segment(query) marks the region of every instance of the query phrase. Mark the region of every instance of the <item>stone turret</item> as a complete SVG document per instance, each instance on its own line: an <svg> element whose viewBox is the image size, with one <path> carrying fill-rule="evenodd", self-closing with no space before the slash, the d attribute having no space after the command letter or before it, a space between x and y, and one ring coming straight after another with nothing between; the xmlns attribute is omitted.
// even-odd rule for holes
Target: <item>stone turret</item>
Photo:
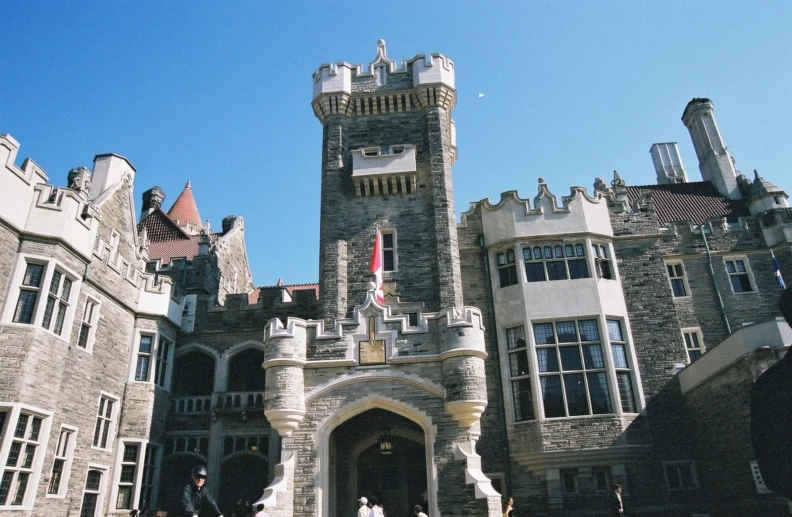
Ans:
<svg viewBox="0 0 792 517"><path fill-rule="evenodd" d="M789 206L788 201L788 196L783 190L759 175L758 171L754 170L754 179L751 183L743 174L738 177L739 185L748 207L752 215L758 215L768 210L786 208Z"/></svg>
<svg viewBox="0 0 792 517"><path fill-rule="evenodd" d="M682 119L690 134L698 158L700 171L704 180L712 183L721 195L729 199L740 199L741 195L737 180L737 176L732 159L722 139L713 114L713 103L707 98L693 98L687 105L682 115Z"/></svg>

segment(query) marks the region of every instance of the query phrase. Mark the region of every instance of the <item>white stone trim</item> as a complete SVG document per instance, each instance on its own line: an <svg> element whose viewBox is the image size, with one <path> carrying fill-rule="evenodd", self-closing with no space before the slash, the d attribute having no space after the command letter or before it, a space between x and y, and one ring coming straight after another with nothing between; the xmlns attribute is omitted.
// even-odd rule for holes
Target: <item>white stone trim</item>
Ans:
<svg viewBox="0 0 792 517"><path fill-rule="evenodd" d="M56 337L62 341L70 342L76 309L82 285L82 276L56 260L46 256L24 253L19 253L14 262L10 279L6 293L5 302L0 320L3 324L23 328L34 328ZM42 326L46 304L46 299L49 295L49 287L53 273L57 269L72 281L72 286L69 294L68 307L63 322L61 333L57 334ZM12 321L19 297L20 289L28 263L40 264L44 267L37 298L31 323L18 323Z"/></svg>
<svg viewBox="0 0 792 517"><path fill-rule="evenodd" d="M91 450L111 451L113 448L120 410L121 400L118 396L102 390L97 398L96 413L94 413L94 424L100 416L98 412L102 399L105 399L113 401L113 407L110 419L109 428L107 432L108 442L104 448L94 444L94 438L92 434L91 439Z"/></svg>
<svg viewBox="0 0 792 517"><path fill-rule="evenodd" d="M64 499L68 489L76 446L78 433L78 428L67 424L61 424L58 430L58 434L52 461L53 468L55 460L60 458L57 455L57 449L60 444L60 435L64 430L71 432L71 438L66 452L65 461L61 477L58 493L54 494L49 494L49 481L45 490L46 498L53 499ZM52 475L52 468L50 468L50 480Z"/></svg>
<svg viewBox="0 0 792 517"><path fill-rule="evenodd" d="M8 432L12 434L21 413L36 416L42 419L36 455L26 489L25 497L22 505L0 505L0 509L7 510L31 510L34 506L35 499L39 488L39 483L42 469L47 450L53 413L37 407L15 402L0 402L0 408L8 411L5 423L5 429L0 429L0 437L5 438L0 441L0 463L3 467L0 471L5 470L8 454L14 438L8 439Z"/></svg>
<svg viewBox="0 0 792 517"><path fill-rule="evenodd" d="M98 492L95 513L104 514L103 509L105 505L105 498L107 490L108 474L110 467L103 464L89 463L86 470L82 485L81 494L77 511L81 513L84 498L87 478L89 471L94 470L100 471L102 475Z"/></svg>

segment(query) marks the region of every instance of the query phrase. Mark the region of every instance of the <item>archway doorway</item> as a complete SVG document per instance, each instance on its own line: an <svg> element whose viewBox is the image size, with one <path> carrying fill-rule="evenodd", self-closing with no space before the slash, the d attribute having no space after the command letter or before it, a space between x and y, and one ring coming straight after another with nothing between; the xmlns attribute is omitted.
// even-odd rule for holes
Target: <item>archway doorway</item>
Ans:
<svg viewBox="0 0 792 517"><path fill-rule="evenodd" d="M260 498L268 483L268 467L267 460L260 455L252 454L238 454L228 458L222 463L221 482L218 498L218 503L222 511L227 511L230 516L230 509L235 509L238 501L247 502L247 511L251 510L249 505Z"/></svg>
<svg viewBox="0 0 792 517"><path fill-rule="evenodd" d="M330 502L331 517L353 515L358 511L357 499L362 496L369 498L374 496L383 503L387 517L413 517L412 508L417 503L427 508L427 483L426 448L424 432L418 424L392 412L381 409L371 409L352 418L340 425L331 433L329 447L331 467ZM380 453L380 437L384 428L390 429L392 454Z"/></svg>

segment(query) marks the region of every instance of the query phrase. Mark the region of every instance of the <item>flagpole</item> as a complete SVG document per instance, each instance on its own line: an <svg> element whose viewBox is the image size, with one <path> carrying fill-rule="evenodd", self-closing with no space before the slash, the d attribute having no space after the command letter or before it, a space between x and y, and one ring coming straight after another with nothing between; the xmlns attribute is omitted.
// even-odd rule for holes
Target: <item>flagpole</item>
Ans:
<svg viewBox="0 0 792 517"><path fill-rule="evenodd" d="M778 283L780 287L784 290L786 289L785 283L781 271L780 264L774 254L773 250L770 249L772 261L773 262L774 274Z"/></svg>

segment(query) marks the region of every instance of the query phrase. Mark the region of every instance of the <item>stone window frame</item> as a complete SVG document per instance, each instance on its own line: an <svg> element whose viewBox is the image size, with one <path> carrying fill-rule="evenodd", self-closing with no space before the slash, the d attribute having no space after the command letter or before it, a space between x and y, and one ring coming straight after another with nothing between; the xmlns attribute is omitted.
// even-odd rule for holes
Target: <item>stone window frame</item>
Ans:
<svg viewBox="0 0 792 517"><path fill-rule="evenodd" d="M687 358L690 365L705 353L706 349L700 327L687 327L681 329ZM691 357L691 352L698 352L698 356L694 358ZM693 337L697 341L696 346L692 346ZM688 339L690 335L692 339Z"/></svg>
<svg viewBox="0 0 792 517"><path fill-rule="evenodd" d="M142 489L146 455L149 443L145 440L132 438L120 438L116 452L116 456L113 474L112 489L110 493L110 506L107 513L121 513L126 516L132 509L139 507L139 502ZM123 490L129 491L128 506L119 507L119 497ZM130 458L126 455L128 447L136 447L134 458ZM122 478L131 466L132 479Z"/></svg>
<svg viewBox="0 0 792 517"><path fill-rule="evenodd" d="M390 273L395 273L399 271L398 262L398 242L396 229L392 228L379 229L382 237L382 261L383 273L386 275ZM386 266L388 253L391 255L392 269L387 269ZM386 247L386 236L390 236L391 240L391 247Z"/></svg>
<svg viewBox="0 0 792 517"><path fill-rule="evenodd" d="M729 255L723 257L724 269L727 275L732 293L736 295L753 294L758 293L758 289L747 255ZM750 290L735 291L733 279L744 275L750 285ZM741 272L736 262L741 262L745 271ZM733 263L735 271L729 271L729 263Z"/></svg>
<svg viewBox="0 0 792 517"><path fill-rule="evenodd" d="M688 491L694 491L699 489L699 485L695 461L693 460L674 460L672 461L663 461L663 472L667 491L671 492ZM683 486L684 482L682 468L689 468L691 486ZM680 486L671 486L675 477Z"/></svg>
<svg viewBox="0 0 792 517"><path fill-rule="evenodd" d="M561 490L564 495L578 495L580 486L579 479L579 470L576 468L563 468L559 470L559 478L561 486ZM570 486L570 481L571 483L571 489Z"/></svg>
<svg viewBox="0 0 792 517"><path fill-rule="evenodd" d="M512 411L513 422L522 422L535 420L533 389L531 385L530 365L527 342L524 325L521 323L504 328L504 341L506 345L505 356L507 360L507 370L509 374L509 391L511 393ZM526 387L530 405L524 409L517 399ZM522 365L525 369L524 374L519 370Z"/></svg>
<svg viewBox="0 0 792 517"><path fill-rule="evenodd" d="M510 248L510 249L500 252L495 253L495 260L494 262L498 271L498 287L501 288L509 287L515 285L520 284L520 280L516 266L516 258L514 250Z"/></svg>
<svg viewBox="0 0 792 517"><path fill-rule="evenodd" d="M87 353L92 354L94 344L95 344L97 329L100 316L101 303L97 296L86 295L83 307L82 316L78 323L78 330L76 348L82 350ZM84 345L80 345L83 339L83 332L87 329ZM89 315L89 305L91 310ZM88 315L88 319L86 321L86 315Z"/></svg>
<svg viewBox="0 0 792 517"><path fill-rule="evenodd" d="M598 493L609 493L612 489L613 479L611 467L609 466L595 466L591 468L591 474L594 485L594 491ZM599 474L602 474L602 484L600 483Z"/></svg>
<svg viewBox="0 0 792 517"><path fill-rule="evenodd" d="M618 280L618 272L616 266L615 254L609 242L591 241L591 246L592 256L595 266L595 274L598 279L614 280Z"/></svg>
<svg viewBox="0 0 792 517"><path fill-rule="evenodd" d="M94 511L90 517L96 517L103 512L104 502L106 490L109 467L101 464L89 463L87 468L83 485L82 496L80 500L79 515L82 516L84 511L84 507L86 499L86 495L96 495ZM96 488L89 488L88 484L89 478L92 472L98 472L100 476L99 481Z"/></svg>
<svg viewBox="0 0 792 517"><path fill-rule="evenodd" d="M136 329L133 354L135 360L131 361L128 382L152 384L166 391L170 391L175 349L174 341L156 330ZM148 364L145 378L139 378L138 366L140 361L144 357L148 360ZM147 352L141 352L140 348L143 338L151 338L151 349ZM163 348L167 349L164 357L161 355ZM166 369L160 370L163 361Z"/></svg>
<svg viewBox="0 0 792 517"><path fill-rule="evenodd" d="M52 466L50 470L50 477L46 492L46 498L59 499L64 499L68 490L68 486L70 479L78 433L78 428L74 426L66 424L61 424L58 434L58 440L53 457ZM61 468L59 477L57 491L51 492L55 478L55 467L57 461L61 461ZM64 445L62 441L65 435L68 441Z"/></svg>
<svg viewBox="0 0 792 517"><path fill-rule="evenodd" d="M632 359L633 344L628 340L629 336L624 319L620 317L606 317L605 323L610 355L616 379L616 385L621 414L638 414L641 410L641 402L636 383L636 376L637 364ZM617 347L623 347L624 353L624 363L621 362L621 354L616 355ZM613 322L618 325L619 336L613 334ZM631 399L626 401L627 395Z"/></svg>
<svg viewBox="0 0 792 517"><path fill-rule="evenodd" d="M666 267L666 271L672 295L672 297L676 299L681 298L691 298L691 293L687 277L686 268L682 260L667 260L665 263ZM681 286L685 294L677 295L674 281L681 282ZM681 269L681 273L677 269Z"/></svg>
<svg viewBox="0 0 792 517"><path fill-rule="evenodd" d="M549 281L587 279L593 277L589 267L586 242L549 241L526 244L522 247L526 281L530 283ZM551 270L549 265L563 263L563 277L551 278ZM542 264L542 279L532 279L535 275L529 274L529 265L537 265ZM581 275L575 269L577 276L573 276L573 269L570 264L573 260L575 263L582 262L585 270L585 276Z"/></svg>
<svg viewBox="0 0 792 517"><path fill-rule="evenodd" d="M97 410L91 445L91 449L104 451L108 451L112 450L114 441L118 417L120 410L120 397L101 390L97 403ZM112 402L109 417L107 414L107 402ZM103 439L106 440L103 446L100 445Z"/></svg>
<svg viewBox="0 0 792 517"><path fill-rule="evenodd" d="M0 422L0 486L10 472L8 491L5 501L0 502L0 510L28 510L33 509L46 453L52 420L52 412L26 404L10 402L0 402L0 412L5 416ZM19 473L26 474L26 483L22 501L18 504L7 504L10 499L18 494ZM8 465L8 457L14 441L21 444L17 461L13 466ZM40 424L36 438L31 438L28 432L31 423L30 417L40 418ZM16 436L19 423L19 418L23 415L28 417L22 437ZM31 445L35 447L30 465L26 467L23 462L25 453Z"/></svg>
<svg viewBox="0 0 792 517"><path fill-rule="evenodd" d="M142 475L140 485L138 500L138 507L143 508L150 507L153 500L157 494L157 487L159 483L159 467L161 460L161 446L155 443L146 442L141 471Z"/></svg>
<svg viewBox="0 0 792 517"><path fill-rule="evenodd" d="M606 340L607 328L603 329L598 316L590 317L582 316L578 317L532 320L531 325L534 344L531 351L535 355L539 370L537 374L541 395L537 395L537 402L541 401L540 417L544 420L553 420L595 417L604 414L618 414L617 406L618 400L612 390L610 376L615 377L618 373L609 359L610 355L606 349L610 344L610 339ZM570 375L582 375L585 383L585 393L588 412L583 414L570 415L565 378ZM545 393L541 388L541 381L543 377L557 377L560 381L560 391L564 415L546 416L546 408L544 402ZM589 374L602 374L605 373L605 386L600 382L599 387L607 390L608 402L610 406L610 411L600 413L595 412L591 396L592 391L589 385ZM576 345L580 351L580 369L564 368L563 363L564 358L560 356L562 348ZM558 370L541 371L541 362L538 351L543 349L554 350ZM576 341L561 342L558 338L557 323L574 322L576 337ZM580 335L579 325L580 321L593 321L597 324L598 340L584 340ZM602 367L589 367L584 352L584 348L591 345L599 345ZM553 335L553 342L539 343L536 337L537 326L551 324ZM592 356L590 360L594 361L596 357Z"/></svg>
<svg viewBox="0 0 792 517"><path fill-rule="evenodd" d="M37 328L65 342L69 342L77 305L82 285L82 276L53 258L34 254L20 253L17 257L12 271L7 293L14 293L7 297L0 322L8 325L29 328ZM60 333L56 333L44 326L44 320L49 298L52 279L56 271L72 282L68 298L64 301L66 305ZM20 322L14 321L21 292L35 290L37 293L30 322ZM37 286L27 286L22 284L29 264L39 265L43 267L42 275ZM53 326L53 321L58 317L50 318L49 328Z"/></svg>

